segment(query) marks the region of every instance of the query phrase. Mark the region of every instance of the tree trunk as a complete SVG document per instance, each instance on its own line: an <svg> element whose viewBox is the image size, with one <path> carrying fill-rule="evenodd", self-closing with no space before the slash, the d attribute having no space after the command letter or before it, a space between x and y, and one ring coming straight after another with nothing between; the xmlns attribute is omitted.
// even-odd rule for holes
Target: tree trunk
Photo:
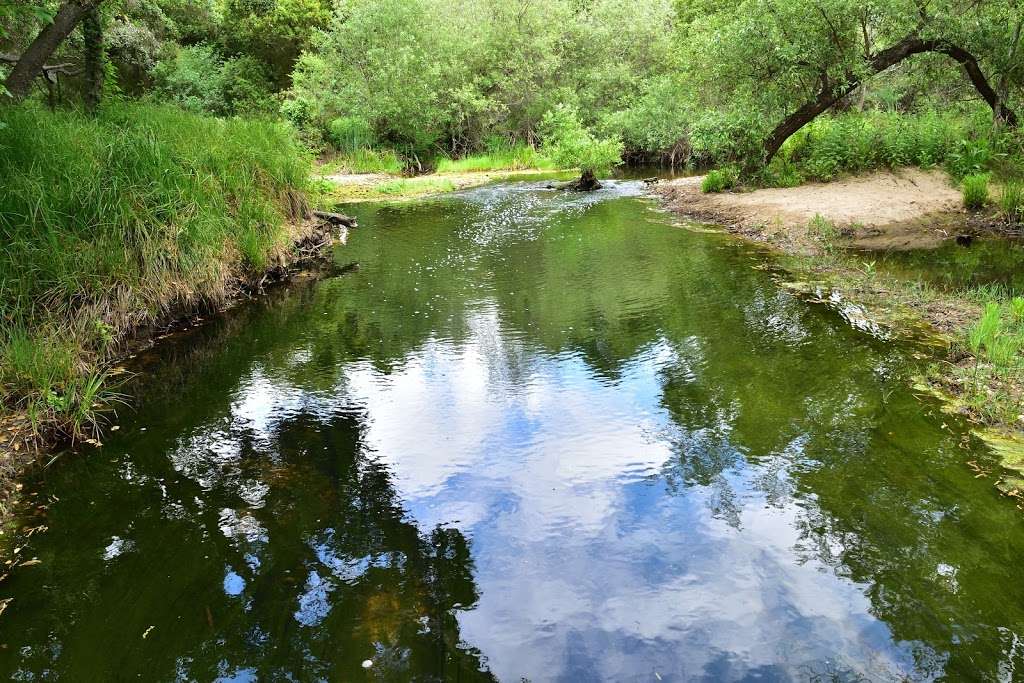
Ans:
<svg viewBox="0 0 1024 683"><path fill-rule="evenodd" d="M975 57L967 51L957 46L938 40L924 40L911 36L876 54L868 62L868 75L877 74L913 55L925 52L936 52L945 54L962 65L972 84L993 110L994 119L1014 128L1017 124L1017 118L987 81ZM848 73L842 84L835 86L822 76L822 88L814 99L806 103L779 123L763 142L763 162L766 166L789 137L838 101L849 94L861 84L861 80L852 73Z"/></svg>
<svg viewBox="0 0 1024 683"><path fill-rule="evenodd" d="M44 63L75 28L89 11L99 6L102 0L67 0L61 6L50 24L44 27L18 60L4 84L15 100L23 99L28 93L33 79L41 73Z"/></svg>
<svg viewBox="0 0 1024 683"><path fill-rule="evenodd" d="M85 14L82 20L82 29L84 46L85 84L84 100L86 111L93 116L97 113L102 96L102 92L104 81L104 54L102 28L99 10L95 6Z"/></svg>

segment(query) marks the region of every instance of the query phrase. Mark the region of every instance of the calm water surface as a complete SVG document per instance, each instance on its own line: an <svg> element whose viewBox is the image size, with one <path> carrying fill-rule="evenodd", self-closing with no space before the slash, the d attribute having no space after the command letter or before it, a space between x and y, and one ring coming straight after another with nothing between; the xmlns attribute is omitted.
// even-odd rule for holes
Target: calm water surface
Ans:
<svg viewBox="0 0 1024 683"><path fill-rule="evenodd" d="M525 183L482 188L440 200L356 209L362 224L335 253L339 266L358 261L358 270L288 290L231 314L164 348L134 410L100 452L63 459L34 484L41 509L24 522L42 526L19 555L41 562L18 568L0 586L0 599L13 598L0 620L0 676L17 680L430 681L1021 680L1024 675L1024 516L966 463L988 469L992 459L930 400L910 393L915 350L856 331L829 309L803 302L776 286L758 255L727 237L687 230L642 198L639 183L620 182L593 196L568 196Z"/></svg>

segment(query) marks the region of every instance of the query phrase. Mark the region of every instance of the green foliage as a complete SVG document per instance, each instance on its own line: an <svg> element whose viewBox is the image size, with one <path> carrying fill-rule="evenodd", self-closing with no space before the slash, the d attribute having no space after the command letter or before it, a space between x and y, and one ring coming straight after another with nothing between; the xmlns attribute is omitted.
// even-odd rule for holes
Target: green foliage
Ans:
<svg viewBox="0 0 1024 683"><path fill-rule="evenodd" d="M704 177L701 183L701 191L705 193L719 193L734 187L737 180L737 174L735 170L730 168L710 170Z"/></svg>
<svg viewBox="0 0 1024 683"><path fill-rule="evenodd" d="M157 93L162 97L178 104L189 111L222 115L243 114L247 115L266 114L274 110L270 81L264 66L252 57L243 56L223 61L213 45L202 44L178 49L174 55L157 63L152 71Z"/></svg>
<svg viewBox="0 0 1024 683"><path fill-rule="evenodd" d="M224 87L223 64L212 45L201 44L182 48L169 58L161 61L154 67L153 74L157 93L163 98L172 101L189 110L198 113L202 112L217 113L221 108L221 98Z"/></svg>
<svg viewBox="0 0 1024 683"><path fill-rule="evenodd" d="M989 202L989 191L988 187L989 179L989 175L985 173L966 176L962 181L963 203L964 207L971 210L977 210L982 208Z"/></svg>
<svg viewBox="0 0 1024 683"><path fill-rule="evenodd" d="M324 165L323 171L327 173L382 173L399 174L405 169L402 161L393 150L379 150L364 148L360 148L347 153L337 155Z"/></svg>
<svg viewBox="0 0 1024 683"><path fill-rule="evenodd" d="M225 47L229 54L247 55L263 64L270 78L276 86L282 87L287 85L291 71L300 54L310 43L317 30L327 26L331 16L331 3L325 0L224 0L220 29Z"/></svg>
<svg viewBox="0 0 1024 683"><path fill-rule="evenodd" d="M783 156L776 156L765 170L761 173L760 183L769 187L789 188L798 186L803 183L805 179L797 164Z"/></svg>
<svg viewBox="0 0 1024 683"><path fill-rule="evenodd" d="M377 140L373 130L369 123L363 119L350 116L336 118L331 121L328 127L330 141L336 150L343 152L352 152L360 149L374 146Z"/></svg>
<svg viewBox="0 0 1024 683"><path fill-rule="evenodd" d="M946 163L955 154L963 154L966 148L961 144L972 129L973 121L969 118L949 113L926 112L919 115L906 115L882 112L868 112L819 117L788 140L782 151L783 157L796 163L808 177L828 181L843 173L855 173L881 168L895 168L911 165L927 168Z"/></svg>
<svg viewBox="0 0 1024 683"><path fill-rule="evenodd" d="M341 3L331 25L298 60L288 98L314 127L325 128L337 117L352 117L369 122L382 146L393 148L413 160L445 155L456 158L484 151L488 137L499 135L510 140L534 142L542 115L561 104L577 108L597 139L615 139L628 128L637 140L665 139L669 134L663 127L657 134L643 133L641 115L626 117L620 115L661 80L650 102L667 102L672 95L667 76L675 72L674 9L670 0L597 0L584 4L571 0L552 0L541 3L502 3L489 0L347 0Z"/></svg>
<svg viewBox="0 0 1024 683"><path fill-rule="evenodd" d="M571 107L561 105L546 113L541 122L540 129L543 141L542 152L548 158L559 168L578 168L582 172L590 171L596 174L606 173L616 165L620 164L623 150L623 143L617 137L597 138L581 123L578 113Z"/></svg>
<svg viewBox="0 0 1024 683"><path fill-rule="evenodd" d="M983 173L990 169L995 156L989 139L985 138L959 140L947 160L947 168L954 177L959 178Z"/></svg>
<svg viewBox="0 0 1024 683"><path fill-rule="evenodd" d="M515 170L539 169L552 170L556 168L555 164L532 146L523 144L513 145L500 144L489 145L485 153L457 159L442 158L437 162L436 171L440 173L462 173L480 171Z"/></svg>
<svg viewBox="0 0 1024 683"><path fill-rule="evenodd" d="M6 129L0 130L0 173L5 179L0 201L0 399L5 408L20 407L75 431L93 410L104 358L133 327L180 308L219 304L227 294L234 274L263 266L289 245L287 226L308 183L309 160L286 126L269 122L201 117L170 106L109 104L95 119L71 112L51 113L29 105L5 110Z"/></svg>
<svg viewBox="0 0 1024 683"><path fill-rule="evenodd" d="M1000 193L999 202L1000 214L1009 226L1017 226L1024 222L1024 183L1018 180L1007 180L1004 183Z"/></svg>

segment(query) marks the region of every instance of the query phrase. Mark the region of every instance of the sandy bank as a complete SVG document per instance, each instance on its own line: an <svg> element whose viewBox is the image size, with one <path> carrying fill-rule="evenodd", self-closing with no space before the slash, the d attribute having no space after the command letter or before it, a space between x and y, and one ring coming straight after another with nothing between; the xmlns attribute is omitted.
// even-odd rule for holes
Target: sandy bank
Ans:
<svg viewBox="0 0 1024 683"><path fill-rule="evenodd" d="M909 169L885 171L828 183L810 183L798 187L761 189L749 192L701 193L701 177L680 178L659 185L655 191L664 198L672 209L684 215L725 225L730 230L761 241L778 243L787 249L808 253L814 251L814 239L809 225L817 214L833 223L849 246L880 249L902 249L934 246L959 231L966 219L961 207L961 194L944 172Z"/></svg>

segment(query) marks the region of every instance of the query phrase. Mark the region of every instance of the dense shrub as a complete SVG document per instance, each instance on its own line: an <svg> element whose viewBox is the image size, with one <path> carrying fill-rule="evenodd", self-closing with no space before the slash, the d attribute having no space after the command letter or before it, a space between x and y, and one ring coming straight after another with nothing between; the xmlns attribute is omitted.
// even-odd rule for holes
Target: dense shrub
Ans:
<svg viewBox="0 0 1024 683"><path fill-rule="evenodd" d="M603 173L620 163L623 150L623 143L615 137L603 138L596 137L581 123L578 113L571 107L559 106L545 114L540 126L543 143L542 152L559 168L579 168L582 172Z"/></svg>
<svg viewBox="0 0 1024 683"><path fill-rule="evenodd" d="M335 149L341 152L352 152L359 149L372 147L378 142L371 125L363 119L351 116L346 116L333 119L328 126L329 138Z"/></svg>
<svg viewBox="0 0 1024 683"><path fill-rule="evenodd" d="M271 94L272 84L265 65L253 58L246 56L223 60L213 46L201 44L178 49L173 56L157 63L153 70L156 92L164 99L172 101L193 112L221 115L241 115L269 114L279 106Z"/></svg>
<svg viewBox="0 0 1024 683"><path fill-rule="evenodd" d="M903 115L885 112L868 112L819 117L787 141L782 153L801 167L808 176L827 181L842 173L854 173L885 167L892 168L913 165L927 168L945 163L955 152L963 150L961 144L971 128L970 119L960 116L930 112L919 115Z"/></svg>

